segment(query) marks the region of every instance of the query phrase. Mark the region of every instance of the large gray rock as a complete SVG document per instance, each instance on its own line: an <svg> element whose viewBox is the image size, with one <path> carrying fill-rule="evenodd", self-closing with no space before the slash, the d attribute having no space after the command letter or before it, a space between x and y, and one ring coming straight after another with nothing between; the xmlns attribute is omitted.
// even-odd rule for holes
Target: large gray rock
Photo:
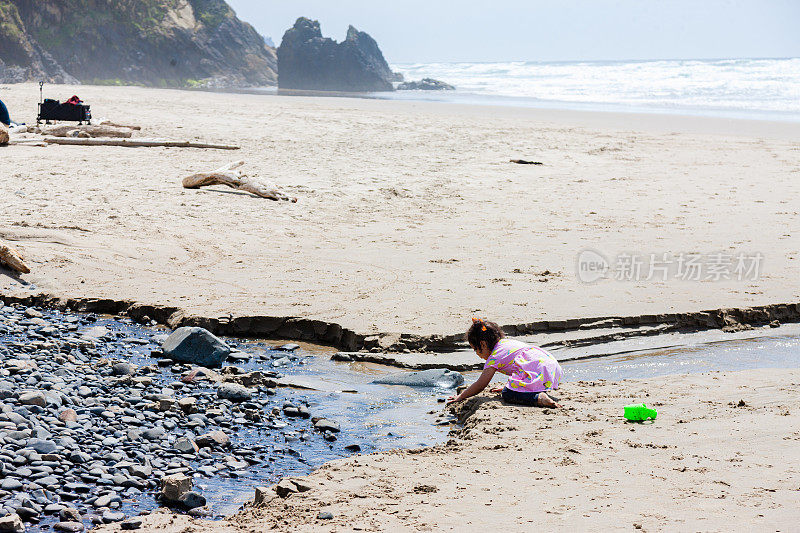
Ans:
<svg viewBox="0 0 800 533"><path fill-rule="evenodd" d="M121 530L136 530L140 529L143 523L142 519L138 517L135 517L124 520L121 524Z"/></svg>
<svg viewBox="0 0 800 533"><path fill-rule="evenodd" d="M136 477L145 479L149 478L152 474L152 467L148 464L144 465L134 464L129 467L129 471L130 475Z"/></svg>
<svg viewBox="0 0 800 533"><path fill-rule="evenodd" d="M58 419L63 422L76 422L78 420L76 411L70 408L66 408L58 415Z"/></svg>
<svg viewBox="0 0 800 533"><path fill-rule="evenodd" d="M49 454L54 452L59 448L55 442L43 439L31 438L26 441L26 447L32 449L41 454Z"/></svg>
<svg viewBox="0 0 800 533"><path fill-rule="evenodd" d="M230 444L230 439L223 431L217 430L218 431L213 431L200 436L196 440L196 444L200 447L226 446Z"/></svg>
<svg viewBox="0 0 800 533"><path fill-rule="evenodd" d="M19 402L24 405L34 405L42 407L46 407L46 398L44 393L40 391L28 391L20 394L19 398Z"/></svg>
<svg viewBox="0 0 800 533"><path fill-rule="evenodd" d="M455 388L464 383L464 379L461 373L445 369L432 369L428 370L413 372L402 372L388 375L375 380L371 383L381 384L398 385L403 385L415 387L430 387Z"/></svg>
<svg viewBox="0 0 800 533"><path fill-rule="evenodd" d="M59 520L63 522L82 522L82 517L80 513L76 508L72 507L66 507L59 511Z"/></svg>
<svg viewBox="0 0 800 533"><path fill-rule="evenodd" d="M186 437L182 437L176 441L174 446L177 451L183 454L193 454L197 453L199 449L197 445L193 439Z"/></svg>
<svg viewBox="0 0 800 533"><path fill-rule="evenodd" d="M322 418L322 419L317 420L314 424L315 429L321 431L340 432L340 427L338 423L334 421L327 419Z"/></svg>
<svg viewBox="0 0 800 533"><path fill-rule="evenodd" d="M69 521L65 522L59 522L53 525L53 530L70 533L76 533L84 531L85 527L83 523L79 522L72 522Z"/></svg>
<svg viewBox="0 0 800 533"><path fill-rule="evenodd" d="M0 532L5 533L25 533L25 527L22 522L20 518L16 513L13 513L0 517Z"/></svg>
<svg viewBox="0 0 800 533"><path fill-rule="evenodd" d="M149 440L158 440L164 437L166 431L161 427L155 427L142 431L141 436Z"/></svg>
<svg viewBox="0 0 800 533"><path fill-rule="evenodd" d="M166 501L176 503L180 501L192 488L192 478L181 474L174 474L172 475L163 477L160 482L161 486L160 495Z"/></svg>
<svg viewBox="0 0 800 533"><path fill-rule="evenodd" d="M116 522L120 522L125 519L125 514L121 512L117 512L109 510L103 512L101 516L103 523L107 524Z"/></svg>
<svg viewBox="0 0 800 533"><path fill-rule="evenodd" d="M206 504L206 498L199 493L195 491L190 491L182 497L180 502L183 507L187 509L192 509L205 506Z"/></svg>
<svg viewBox="0 0 800 533"><path fill-rule="evenodd" d="M182 327L177 329L167 338L162 347L164 355L176 361L195 364L206 367L220 367L230 354L231 350L226 344L205 329L197 327Z"/></svg>
<svg viewBox="0 0 800 533"><path fill-rule="evenodd" d="M423 90L427 91L442 90L455 90L455 87L442 81L429 78L424 78L419 81L412 81L400 83L397 87L397 90Z"/></svg>
<svg viewBox="0 0 800 533"><path fill-rule="evenodd" d="M242 385L234 383L221 383L217 389L217 396L221 399L226 399L235 402L242 402L250 400L252 397L252 391Z"/></svg>
<svg viewBox="0 0 800 533"><path fill-rule="evenodd" d="M112 371L115 376L127 376L132 375L136 373L138 367L134 364L123 362L117 362L112 367Z"/></svg>
<svg viewBox="0 0 800 533"><path fill-rule="evenodd" d="M381 91L392 91L394 76L376 42L369 35L350 26L345 40L339 43L329 38L323 38L319 22L302 17L296 21L295 25L284 34L282 42L277 51L278 59L278 88L308 90L366 92Z"/></svg>

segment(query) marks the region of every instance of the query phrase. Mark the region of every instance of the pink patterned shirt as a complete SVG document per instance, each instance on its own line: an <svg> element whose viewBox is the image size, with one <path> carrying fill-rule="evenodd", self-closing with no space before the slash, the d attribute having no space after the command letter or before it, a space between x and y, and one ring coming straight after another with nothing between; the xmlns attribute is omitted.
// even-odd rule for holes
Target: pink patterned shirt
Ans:
<svg viewBox="0 0 800 533"><path fill-rule="evenodd" d="M557 389L563 372L558 362L553 356L543 349L510 339L501 339L495 346L490 356L486 361L484 368L494 368L509 377L506 387L512 390L523 392L539 392L552 389Z"/></svg>

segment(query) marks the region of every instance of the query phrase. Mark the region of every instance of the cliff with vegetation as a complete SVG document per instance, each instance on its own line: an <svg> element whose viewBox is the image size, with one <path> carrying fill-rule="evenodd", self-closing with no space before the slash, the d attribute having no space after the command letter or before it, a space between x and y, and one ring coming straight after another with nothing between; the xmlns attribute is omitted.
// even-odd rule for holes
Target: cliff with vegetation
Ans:
<svg viewBox="0 0 800 533"><path fill-rule="evenodd" d="M40 79L52 82L77 82L108 84L136 84L179 87L193 86L230 87L275 85L277 81L277 66L275 50L268 46L252 26L239 20L225 0L0 0L0 82L9 83Z"/></svg>

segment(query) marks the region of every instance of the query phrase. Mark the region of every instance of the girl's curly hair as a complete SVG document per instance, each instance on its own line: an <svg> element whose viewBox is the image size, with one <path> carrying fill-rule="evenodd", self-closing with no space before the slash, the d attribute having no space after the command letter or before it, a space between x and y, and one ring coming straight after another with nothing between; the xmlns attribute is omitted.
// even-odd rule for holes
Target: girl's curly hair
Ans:
<svg viewBox="0 0 800 533"><path fill-rule="evenodd" d="M471 347L476 348L480 348L482 340L486 345L489 349L493 349L497 342L505 336L499 325L493 322L477 318L472 318L473 322L467 333L467 339Z"/></svg>

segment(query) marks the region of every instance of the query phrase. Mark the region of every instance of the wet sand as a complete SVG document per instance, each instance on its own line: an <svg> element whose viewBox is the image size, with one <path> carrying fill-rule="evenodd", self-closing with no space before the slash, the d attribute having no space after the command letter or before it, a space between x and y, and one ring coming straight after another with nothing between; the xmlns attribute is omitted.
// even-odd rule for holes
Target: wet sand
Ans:
<svg viewBox="0 0 800 533"><path fill-rule="evenodd" d="M0 235L22 251L34 272L24 277L42 291L59 296L107 298L181 307L203 316L256 315L303 317L335 322L362 334L392 331L423 334L460 332L476 313L506 324L594 316L623 316L800 301L796 201L800 193L800 124L687 117L538 110L373 100L221 94L135 88L47 86L46 96L68 97L75 93L91 104L94 116L143 126L142 136L240 144L241 151L52 146L45 148L14 146L2 149ZM758 281L658 281L582 283L575 276L576 255L588 246L613 257L617 252L762 252L765 272ZM238 158L248 161L244 169L271 179L300 201L295 204L262 200L221 187L183 191L179 180L192 172L217 168ZM16 120L33 121L39 87L28 84L0 87L0 94ZM0 294L26 294L31 291L0 274ZM542 160L543 166L515 165L509 159Z"/></svg>
<svg viewBox="0 0 800 533"><path fill-rule="evenodd" d="M456 409L464 423L447 444L424 450L380 453L329 462L307 479L315 487L307 492L270 500L263 508L246 510L226 522L207 523L162 513L145 518L145 531L179 532L342 531L493 531L501 527L510 531L548 530L659 531L728 531L734 526L740 530L787 531L795 527L800 506L800 417L800 370L766 370L683 375L637 380L566 383L558 393L565 409L551 410L506 406L486 394L466 401ZM627 424L622 417L622 405L643 400L660 412L653 424ZM332 512L333 520L317 520L320 510ZM119 526L103 526L98 531L117 531Z"/></svg>

